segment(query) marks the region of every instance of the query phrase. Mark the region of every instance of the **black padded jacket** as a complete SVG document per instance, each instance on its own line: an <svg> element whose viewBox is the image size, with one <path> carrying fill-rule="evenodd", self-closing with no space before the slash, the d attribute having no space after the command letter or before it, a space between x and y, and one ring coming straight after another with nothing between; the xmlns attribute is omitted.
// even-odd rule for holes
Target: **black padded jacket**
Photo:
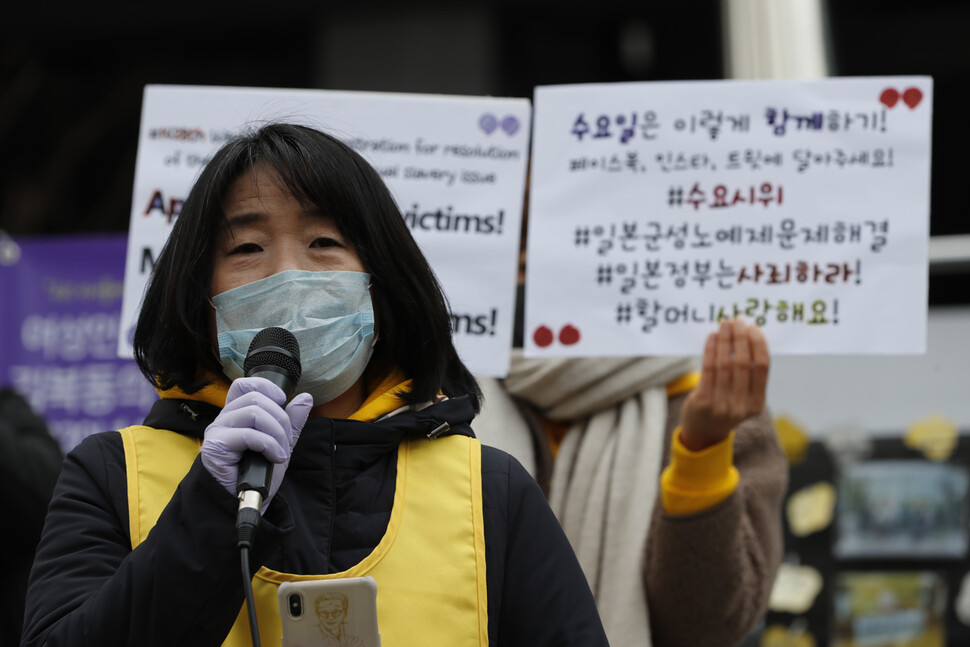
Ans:
<svg viewBox="0 0 970 647"><path fill-rule="evenodd" d="M234 525L237 500L208 474L198 457L145 541L132 551L129 534L125 461L120 433L108 432L88 437L66 457L31 573L22 645L220 645L237 616L244 599ZM473 435L470 424L474 412L468 398L453 398L419 411L409 411L373 423L323 418L311 419L304 428L281 486L261 522L250 561L253 573L260 565L290 573L333 573L357 564L377 546L387 527L394 495L397 446L411 434L425 435L447 422L450 434ZM483 446L482 464L489 640L490 646L607 645L590 589L569 544L537 484L514 458L496 449ZM163 399L154 406L144 424L200 438L219 409L200 402ZM415 619L416 629L435 619Z"/></svg>

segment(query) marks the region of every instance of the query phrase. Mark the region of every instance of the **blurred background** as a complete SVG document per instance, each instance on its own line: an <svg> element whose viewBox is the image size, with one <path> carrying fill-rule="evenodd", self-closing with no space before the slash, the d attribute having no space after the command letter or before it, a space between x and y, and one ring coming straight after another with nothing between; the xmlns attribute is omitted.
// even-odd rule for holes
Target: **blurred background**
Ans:
<svg viewBox="0 0 970 647"><path fill-rule="evenodd" d="M740 76L738 53L765 40L766 24L738 23L741 5L780 6L786 0L574 1L529 0L323 3L306 0L251 2L82 3L54 0L43 3L13 3L0 18L0 231L18 238L125 233L128 227L143 87L148 83L326 89L532 97L534 86L563 83L716 79ZM786 515L787 565L813 568L822 577L818 593L795 605L775 604L766 621L781 642L766 633L762 645L852 645L851 617L865 615L875 600L897 600L897 620L922 612L922 633L867 645L970 645L970 610L960 616L961 587L970 568L967 553L967 469L970 465L970 220L963 191L968 140L960 88L970 85L970 3L958 0L819 0L821 21L812 48L829 76L928 75L934 78L931 204L929 352L920 358L778 358L768 399L785 421L781 428L792 466L791 500L817 484L839 484L845 458L909 460L929 466L923 482L940 482L937 501L908 501L900 494L890 505L957 509L959 532L953 534L953 514L947 515L949 549L913 558L913 551L835 554L850 523L865 541L914 532L912 516L884 519L884 527L858 516L859 497L876 495L879 475L862 473L853 487L855 510L846 510L840 531L836 504L813 491L810 507ZM912 440L914 431L944 434L952 445L941 455ZM776 48L799 49L776 32ZM806 509L817 515L823 520L805 525ZM957 468L956 474L931 469L940 465Z"/></svg>
<svg viewBox="0 0 970 647"><path fill-rule="evenodd" d="M233 3L175 0L164 3L83 3L55 0L41 3L12 3L0 23L0 224L10 235L126 231L128 223L142 91L148 83L339 89L530 97L536 85L588 82L718 79L726 76L725 4L717 0L600 0L596 2L527 0L393 2L381 0L336 3L296 0ZM967 141L959 90L970 82L970 4L957 0L823 2L824 40L830 76L931 74L935 81L931 235L970 234L970 221L963 207L961 171ZM948 275L931 281L931 304L969 301L970 293Z"/></svg>

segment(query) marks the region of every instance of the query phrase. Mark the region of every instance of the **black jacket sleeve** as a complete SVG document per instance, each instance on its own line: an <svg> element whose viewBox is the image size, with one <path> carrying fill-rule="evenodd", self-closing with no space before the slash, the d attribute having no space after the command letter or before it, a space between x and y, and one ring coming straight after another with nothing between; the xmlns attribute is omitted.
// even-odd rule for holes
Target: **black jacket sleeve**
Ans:
<svg viewBox="0 0 970 647"><path fill-rule="evenodd" d="M26 549L32 554L39 538L44 519L61 466L63 456L57 442L50 434L44 420L33 412L26 400L12 389L0 388L0 473L5 477L7 487L18 495L9 499L9 504L6 511L9 517L18 520L19 527L27 532L6 533L3 540L4 556L15 552L18 559Z"/></svg>
<svg viewBox="0 0 970 647"><path fill-rule="evenodd" d="M121 437L115 431L89 437L67 456L55 491L33 567L28 590L22 645L221 645L243 604L241 565L236 545L235 522L236 500L212 478L197 459L144 542L132 551L128 528L127 486ZM284 502L274 503L277 516L261 525L251 563L255 567L282 541L288 516Z"/></svg>
<svg viewBox="0 0 970 647"><path fill-rule="evenodd" d="M32 410L28 402L12 388L0 388L0 473L9 492L16 494L6 498L5 514L10 523L0 537L0 612L0 645L14 645L19 643L24 612L24 602L30 568L43 526L46 513L63 459L60 447L49 432L45 421Z"/></svg>
<svg viewBox="0 0 970 647"><path fill-rule="evenodd" d="M537 483L513 457L491 447L482 447L485 535L488 557L488 610L490 643L501 647L581 646L596 647L608 644L588 583L569 542Z"/></svg>

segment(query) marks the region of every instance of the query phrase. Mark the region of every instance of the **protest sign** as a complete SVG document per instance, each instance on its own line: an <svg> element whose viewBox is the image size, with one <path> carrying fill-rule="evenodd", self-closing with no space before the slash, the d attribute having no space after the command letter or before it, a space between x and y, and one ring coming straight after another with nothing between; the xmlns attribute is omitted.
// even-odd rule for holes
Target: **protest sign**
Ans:
<svg viewBox="0 0 970 647"><path fill-rule="evenodd" d="M417 242L437 275L451 306L456 348L473 373L501 377L507 373L514 311L515 288L530 122L530 105L527 100L354 92L175 86L147 86L144 96L130 225L119 355L132 356L131 338L141 297L154 263L201 168L228 138L268 122L284 121L316 127L338 138L364 156L385 180Z"/></svg>
<svg viewBox="0 0 970 647"><path fill-rule="evenodd" d="M925 351L928 273L927 265L932 79L925 77L869 77L798 81L726 81L601 84L539 87L535 94L528 240L525 339L526 356L671 355L700 354L705 338L721 319L739 317L761 325L775 354L913 354Z"/></svg>
<svg viewBox="0 0 970 647"><path fill-rule="evenodd" d="M14 388L29 401L34 411L44 418L65 453L89 434L141 423L157 395L147 379L143 377L133 360L116 357L126 239L125 235L8 239L0 263L0 292L3 296L3 315L0 319L0 384Z"/></svg>

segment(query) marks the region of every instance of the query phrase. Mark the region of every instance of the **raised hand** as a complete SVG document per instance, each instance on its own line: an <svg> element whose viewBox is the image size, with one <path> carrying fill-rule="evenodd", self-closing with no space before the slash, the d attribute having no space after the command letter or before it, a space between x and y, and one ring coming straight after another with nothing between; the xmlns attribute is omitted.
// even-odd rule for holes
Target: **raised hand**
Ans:
<svg viewBox="0 0 970 647"><path fill-rule="evenodd" d="M688 396L681 411L681 425L680 440L689 450L698 451L723 441L736 426L746 419L760 413L764 407L770 358L766 340L759 327L739 320L722 322L719 330L709 335L705 345L700 383Z"/></svg>

